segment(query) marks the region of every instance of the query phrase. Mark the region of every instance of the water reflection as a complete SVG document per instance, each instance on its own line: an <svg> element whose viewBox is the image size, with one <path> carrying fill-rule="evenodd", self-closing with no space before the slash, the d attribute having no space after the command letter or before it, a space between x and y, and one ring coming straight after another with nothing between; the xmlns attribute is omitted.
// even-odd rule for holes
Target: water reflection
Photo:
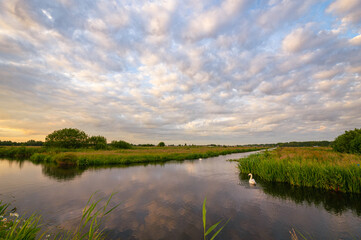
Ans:
<svg viewBox="0 0 361 240"><path fill-rule="evenodd" d="M20 170L21 169L22 169L24 165L24 162L26 162L26 160L20 159L0 159L0 161L7 162L9 163L9 166L15 166L13 167L18 166Z"/></svg>
<svg viewBox="0 0 361 240"><path fill-rule="evenodd" d="M289 184L285 183L268 182L257 179L257 183L261 186L264 193L273 197L285 200L291 200L298 204L303 204L314 205L320 207L322 207L329 212L340 215L346 211L351 210L359 217L361 214L361 194L349 194L308 187L303 187L293 186ZM249 178L246 174L240 174L240 180L243 181Z"/></svg>
<svg viewBox="0 0 361 240"><path fill-rule="evenodd" d="M201 239L203 231L202 220L202 202L207 196L207 222L211 224L221 220L231 219L217 239L290 239L289 230L293 227L312 234L315 239L350 239L346 233L361 236L361 218L347 209L351 209L359 214L358 197L330 196L326 193L284 186L265 183L256 178L257 186L249 186L247 175L239 175L237 163L225 161L246 156L243 154L183 162L168 162L164 164L142 164L127 166L117 166L82 169L62 169L49 165L35 165L29 161L21 162L0 161L0 197L5 201L12 202L18 209L19 213L38 211L47 225L69 230L79 222L82 210L91 195L95 192L106 199L110 194L117 192L109 205L113 206L120 203L120 206L107 216L105 224L108 239Z"/></svg>
<svg viewBox="0 0 361 240"><path fill-rule="evenodd" d="M100 170L120 168L126 168L142 166L144 167L149 166L163 166L167 163L138 163L123 165L101 166L82 167L66 166L61 166L54 164L48 164L38 163L35 165L41 165L43 174L51 179L54 179L64 181L70 181L74 179L75 177L80 176L85 172L88 170ZM17 161L16 163L20 165L18 166L21 168L23 164L24 160L21 161ZM170 163L180 163L183 161L173 161L171 162L167 162ZM190 159L189 162L193 162Z"/></svg>
<svg viewBox="0 0 361 240"><path fill-rule="evenodd" d="M54 179L63 181L67 181L72 180L76 177L82 175L82 173L86 170L83 168L84 169L79 168L62 166L52 165L47 165L49 164L45 165L42 165L42 172L43 174L51 179Z"/></svg>

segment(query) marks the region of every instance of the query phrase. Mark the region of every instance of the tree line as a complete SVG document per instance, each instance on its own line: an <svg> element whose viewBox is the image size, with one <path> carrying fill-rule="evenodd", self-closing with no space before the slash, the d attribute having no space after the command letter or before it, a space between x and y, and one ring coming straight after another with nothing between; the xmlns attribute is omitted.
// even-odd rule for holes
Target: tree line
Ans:
<svg viewBox="0 0 361 240"><path fill-rule="evenodd" d="M21 142L7 141L1 141L0 139L0 146L43 146L44 144L44 142L42 141L29 140L25 142Z"/></svg>
<svg viewBox="0 0 361 240"><path fill-rule="evenodd" d="M54 131L54 132L46 136L45 142L32 140L24 142L0 141L0 146L40 146L62 148L69 148L73 149L80 148L93 148L97 150L102 149L106 149L109 147L123 149L130 149L134 145L122 140L115 140L108 144L106 138L102 136L88 136L85 132L75 128L66 128ZM306 147L319 146L326 147L331 146L335 151L340 152L361 154L361 129L355 129L353 130L345 131L345 133L337 137L333 142L327 141L313 141L295 142L297 141L290 142L271 144L258 144L242 145L245 146L251 146L274 147L278 146L281 147ZM160 147L165 147L165 142L160 142L157 146ZM138 146L155 146L152 144L141 144ZM215 144L211 144L208 146L216 146Z"/></svg>
<svg viewBox="0 0 361 240"><path fill-rule="evenodd" d="M283 142L267 144L254 144L242 145L245 146L264 147L305 147L312 147L316 146L321 147L327 147L331 146L332 142L330 141L303 141L299 142L297 141L294 141L290 142Z"/></svg>
<svg viewBox="0 0 361 240"><path fill-rule="evenodd" d="M72 128L66 128L59 130L57 130L47 136L45 140L45 147L68 148L74 149L81 148L93 148L97 150L106 149L108 145L106 138L103 136L89 136L83 131L78 129ZM121 140L117 141L112 141L109 145L114 148L128 149L133 146L131 144Z"/></svg>

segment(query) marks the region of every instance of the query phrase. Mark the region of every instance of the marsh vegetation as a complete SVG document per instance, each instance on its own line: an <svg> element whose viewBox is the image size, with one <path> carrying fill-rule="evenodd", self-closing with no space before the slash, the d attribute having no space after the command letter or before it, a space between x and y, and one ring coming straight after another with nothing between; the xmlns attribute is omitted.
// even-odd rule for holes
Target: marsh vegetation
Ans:
<svg viewBox="0 0 361 240"><path fill-rule="evenodd" d="M252 155L239 161L239 168L242 173L246 173L251 172L261 179L266 181L275 182L286 182L292 185L320 188L336 191L355 193L361 193L361 156L356 154L351 154L335 152L330 148L321 148L314 147L310 148L278 148L272 151L267 151L263 153Z"/></svg>

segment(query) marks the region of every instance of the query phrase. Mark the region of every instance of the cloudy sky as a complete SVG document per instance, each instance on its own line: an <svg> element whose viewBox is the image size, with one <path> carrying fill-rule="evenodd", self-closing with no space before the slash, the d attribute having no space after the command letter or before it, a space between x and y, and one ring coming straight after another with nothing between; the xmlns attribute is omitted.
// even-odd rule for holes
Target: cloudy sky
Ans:
<svg viewBox="0 0 361 240"><path fill-rule="evenodd" d="M116 0L51 0L0 0L0 140L24 141L29 139L44 140L47 134L62 128L78 128L91 135L103 135L109 140L121 139L134 143L154 143L164 141L168 144L190 143L197 144L236 144L315 140L331 140L348 129L361 128L361 0L322 1L318 0L211 0L207 1L181 0L138 1Z"/></svg>

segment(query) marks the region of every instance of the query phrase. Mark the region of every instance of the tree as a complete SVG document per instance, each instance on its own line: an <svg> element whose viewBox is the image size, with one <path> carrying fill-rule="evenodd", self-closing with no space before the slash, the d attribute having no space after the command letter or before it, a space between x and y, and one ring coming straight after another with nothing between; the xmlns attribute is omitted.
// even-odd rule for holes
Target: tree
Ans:
<svg viewBox="0 0 361 240"><path fill-rule="evenodd" d="M334 141L332 145L332 147L335 151L339 152L350 153L355 152L356 154L359 145L361 133L361 129L356 129L348 131L347 132L346 130L344 134L338 136Z"/></svg>
<svg viewBox="0 0 361 240"><path fill-rule="evenodd" d="M43 142L41 141L29 140L23 144L26 146L42 146L43 144Z"/></svg>
<svg viewBox="0 0 361 240"><path fill-rule="evenodd" d="M358 135L351 141L350 146L351 153L361 154L361 134Z"/></svg>
<svg viewBox="0 0 361 240"><path fill-rule="evenodd" d="M163 142L159 142L157 146L160 147L165 147L165 143Z"/></svg>
<svg viewBox="0 0 361 240"><path fill-rule="evenodd" d="M113 140L115 141L112 141L110 145L115 148L124 149L130 149L132 147L131 144L130 144L126 142L121 140L117 141Z"/></svg>
<svg viewBox="0 0 361 240"><path fill-rule="evenodd" d="M88 146L93 148L97 150L102 149L106 149L107 145L107 141L105 137L101 136L93 136L88 139Z"/></svg>
<svg viewBox="0 0 361 240"><path fill-rule="evenodd" d="M68 128L63 128L65 129L57 130L47 136L45 141L45 145L50 147L71 148L78 148L85 147L87 144L88 136L85 132L78 129Z"/></svg>

